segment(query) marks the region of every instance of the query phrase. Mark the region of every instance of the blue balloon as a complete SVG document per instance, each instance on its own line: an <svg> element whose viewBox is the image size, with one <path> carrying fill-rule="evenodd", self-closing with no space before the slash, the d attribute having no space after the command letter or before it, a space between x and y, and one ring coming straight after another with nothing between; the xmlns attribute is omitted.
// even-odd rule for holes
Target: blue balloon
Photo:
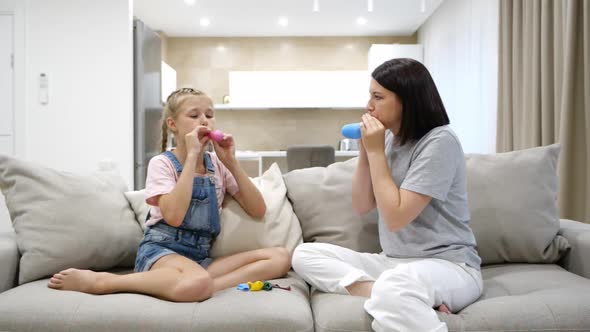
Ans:
<svg viewBox="0 0 590 332"><path fill-rule="evenodd" d="M352 139L359 139L361 138L361 134L360 123L352 123L343 126L341 132L344 137Z"/></svg>

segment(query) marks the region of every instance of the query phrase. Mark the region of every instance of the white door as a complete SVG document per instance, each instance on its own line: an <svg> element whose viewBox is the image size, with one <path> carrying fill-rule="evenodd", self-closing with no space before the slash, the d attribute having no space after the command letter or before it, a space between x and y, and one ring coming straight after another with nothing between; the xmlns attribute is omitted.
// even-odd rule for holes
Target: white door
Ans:
<svg viewBox="0 0 590 332"><path fill-rule="evenodd" d="M13 101L13 15L0 14L0 154L14 155L14 135L13 128L14 124Z"/></svg>

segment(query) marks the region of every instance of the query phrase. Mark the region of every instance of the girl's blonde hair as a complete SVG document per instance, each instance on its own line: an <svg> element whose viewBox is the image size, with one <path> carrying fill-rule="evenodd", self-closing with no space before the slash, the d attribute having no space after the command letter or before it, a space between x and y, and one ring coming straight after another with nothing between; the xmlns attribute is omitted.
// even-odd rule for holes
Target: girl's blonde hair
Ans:
<svg viewBox="0 0 590 332"><path fill-rule="evenodd" d="M161 152L166 151L168 141L168 137L169 131L166 120L169 117L176 119L180 106L184 100L184 97L193 95L194 96L204 96L208 97L204 92L191 88L180 88L171 93L168 97L166 101L162 115L162 124L161 131L162 129L161 146Z"/></svg>

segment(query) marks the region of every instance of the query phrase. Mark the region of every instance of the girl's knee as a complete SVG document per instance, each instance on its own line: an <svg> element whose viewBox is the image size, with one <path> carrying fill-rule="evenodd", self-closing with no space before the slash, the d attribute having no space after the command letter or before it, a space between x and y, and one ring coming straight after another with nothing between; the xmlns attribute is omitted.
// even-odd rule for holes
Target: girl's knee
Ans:
<svg viewBox="0 0 590 332"><path fill-rule="evenodd" d="M201 302L211 297L213 293L213 280L208 273L204 273L195 275L189 275L186 273L182 273L184 274L178 282L172 289L171 296L170 295L172 301L181 302Z"/></svg>
<svg viewBox="0 0 590 332"><path fill-rule="evenodd" d="M277 268L279 275L282 276L288 273L291 268L291 256L289 252L286 248L282 247L273 247L272 250L272 254L271 259L273 260L274 264Z"/></svg>

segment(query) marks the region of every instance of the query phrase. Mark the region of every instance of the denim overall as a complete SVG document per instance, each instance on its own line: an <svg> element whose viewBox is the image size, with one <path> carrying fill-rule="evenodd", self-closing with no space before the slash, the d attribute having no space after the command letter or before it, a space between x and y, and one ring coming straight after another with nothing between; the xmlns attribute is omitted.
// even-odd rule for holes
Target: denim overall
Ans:
<svg viewBox="0 0 590 332"><path fill-rule="evenodd" d="M194 176L193 181L193 187L190 205L183 221L179 227L170 226L163 219L146 229L142 242L140 243L135 264L135 272L141 272L148 271L159 258L171 254L179 254L196 262L205 268L212 262L209 253L212 240L220 233L220 224L214 174L214 167L209 153L204 153L204 161L207 171L207 176ZM179 176L182 171L182 166L172 152L166 150L163 154L171 160Z"/></svg>

